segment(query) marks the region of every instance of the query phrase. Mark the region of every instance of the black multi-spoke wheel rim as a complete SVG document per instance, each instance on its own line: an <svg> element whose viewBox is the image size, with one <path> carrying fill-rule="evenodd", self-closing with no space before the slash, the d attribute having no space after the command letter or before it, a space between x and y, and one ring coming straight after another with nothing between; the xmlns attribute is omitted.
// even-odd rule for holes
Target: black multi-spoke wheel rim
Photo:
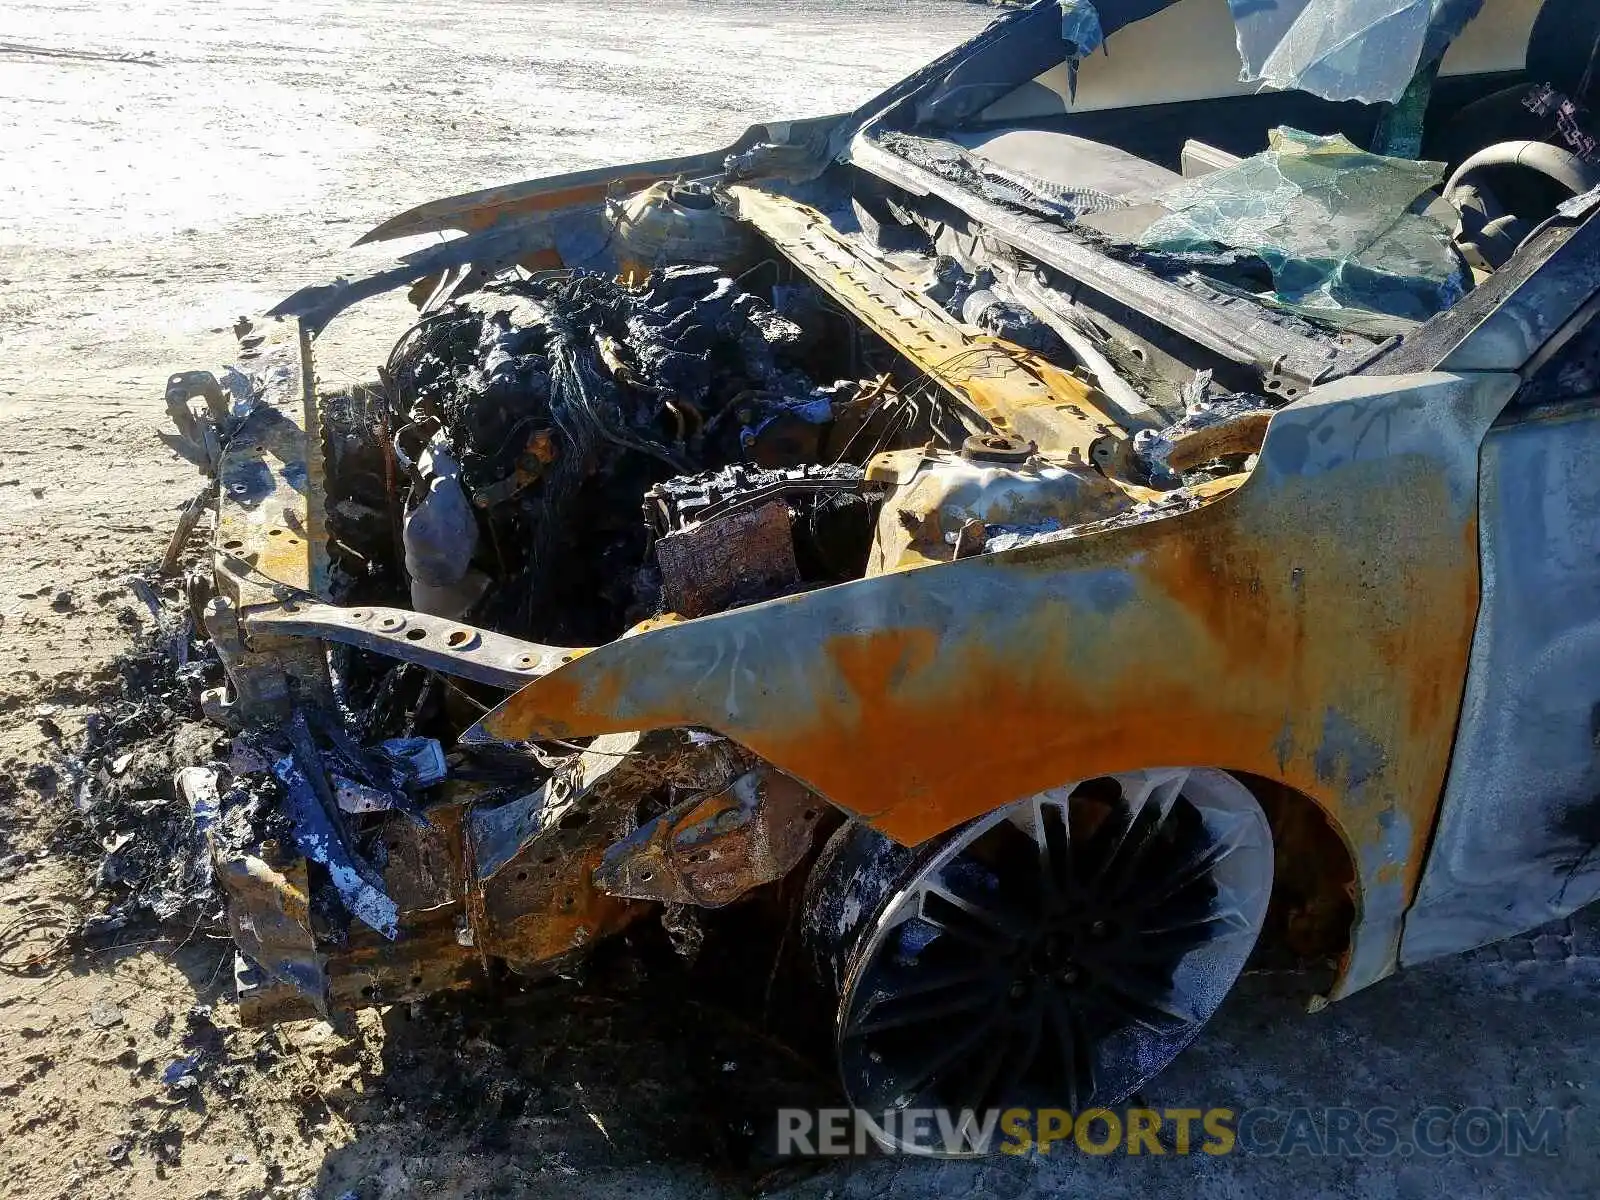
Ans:
<svg viewBox="0 0 1600 1200"><path fill-rule="evenodd" d="M1213 1014L1242 968L1264 921L1272 880L1272 842L1265 818L1248 790L1221 771L1176 769L1136 772L1046 791L972 824L908 867L855 951L842 989L837 1036L842 1075L852 1103L869 1117L909 1109L973 1110L1054 1107L1078 1111L1123 1100L1171 1062Z"/></svg>

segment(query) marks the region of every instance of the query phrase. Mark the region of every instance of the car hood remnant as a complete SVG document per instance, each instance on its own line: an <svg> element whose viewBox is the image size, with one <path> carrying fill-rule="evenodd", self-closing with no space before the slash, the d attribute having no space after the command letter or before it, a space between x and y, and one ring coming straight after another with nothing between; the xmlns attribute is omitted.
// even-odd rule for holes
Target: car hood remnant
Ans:
<svg viewBox="0 0 1600 1200"><path fill-rule="evenodd" d="M1341 135L1321 137L1286 128L1271 131L1269 150L1163 194L1157 201L1170 212L1148 225L1137 241L1145 249L1182 254L1227 249L1256 255L1270 267L1275 301L1335 325L1386 332L1397 331L1384 315L1420 322L1458 301L1470 282L1464 261L1451 245L1449 228L1428 210L1414 211L1419 198L1443 181L1444 165L1385 157L1361 151ZM1456 212L1444 206L1452 223Z"/></svg>

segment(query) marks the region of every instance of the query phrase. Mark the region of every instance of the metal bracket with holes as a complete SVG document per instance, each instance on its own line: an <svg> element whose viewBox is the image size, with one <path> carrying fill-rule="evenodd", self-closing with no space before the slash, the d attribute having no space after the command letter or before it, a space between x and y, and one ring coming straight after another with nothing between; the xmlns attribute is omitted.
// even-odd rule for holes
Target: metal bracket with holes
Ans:
<svg viewBox="0 0 1600 1200"><path fill-rule="evenodd" d="M246 615L243 622L247 635L311 637L357 646L447 674L514 691L587 652L586 648L555 647L520 640L459 622L408 610L376 607L351 608L291 601L275 607L258 609Z"/></svg>

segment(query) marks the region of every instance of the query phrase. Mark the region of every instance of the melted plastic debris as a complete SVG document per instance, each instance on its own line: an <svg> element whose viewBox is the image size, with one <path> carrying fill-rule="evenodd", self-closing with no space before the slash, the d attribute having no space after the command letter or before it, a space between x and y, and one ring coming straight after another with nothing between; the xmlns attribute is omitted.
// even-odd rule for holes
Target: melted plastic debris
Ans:
<svg viewBox="0 0 1600 1200"><path fill-rule="evenodd" d="M447 765L443 747L437 739L424 737L388 739L381 743L381 750L408 775L410 785L419 788L429 787L444 780L447 774Z"/></svg>
<svg viewBox="0 0 1600 1200"><path fill-rule="evenodd" d="M1145 249L1182 254L1208 253L1219 247L1249 252L1264 261L1272 272L1274 300L1298 312L1341 327L1372 329L1372 314L1422 322L1458 300L1467 286L1463 262L1450 244L1450 230L1429 214L1413 211L1418 197L1441 182L1444 164L1389 158L1361 151L1341 135L1322 137L1281 127L1271 133L1269 150L1168 192L1160 201L1171 212L1155 221L1139 239Z"/></svg>
<svg viewBox="0 0 1600 1200"><path fill-rule="evenodd" d="M201 1062L201 1056L197 1054L190 1054L175 1060L168 1065L162 1074L162 1084L175 1091L193 1090L198 1081L195 1073Z"/></svg>
<svg viewBox="0 0 1600 1200"><path fill-rule="evenodd" d="M52 771L39 775L39 786L60 791L68 814L53 838L53 849L70 859L94 868L89 885L97 904L85 917L76 936L89 943L127 931L167 927L188 932L220 927L223 903L216 889L205 844L204 825L216 820L216 807L204 807L199 825L174 777L198 780L217 753L218 730L201 722L199 691L220 681L222 667L209 643L198 636L186 603L142 583L136 589L153 619L132 649L114 661L115 682L87 720L81 742Z"/></svg>
<svg viewBox="0 0 1600 1200"><path fill-rule="evenodd" d="M274 765L274 772L287 790L286 809L293 823L293 835L296 846L307 858L326 867L334 885L350 914L393 941L399 934L398 911L396 903L373 877L375 873L356 858L349 848L342 828L332 809L318 794L318 788L295 755L287 755Z"/></svg>

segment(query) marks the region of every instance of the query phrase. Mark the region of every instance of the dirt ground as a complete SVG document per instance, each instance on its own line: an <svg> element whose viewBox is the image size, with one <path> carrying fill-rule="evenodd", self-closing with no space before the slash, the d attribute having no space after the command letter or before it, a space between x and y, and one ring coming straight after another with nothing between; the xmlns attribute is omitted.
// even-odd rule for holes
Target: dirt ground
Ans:
<svg viewBox="0 0 1600 1200"><path fill-rule="evenodd" d="M379 219L425 199L520 178L726 143L754 118L839 111L981 26L988 12L953 0L599 0L215 1L0 0L0 818L0 964L65 927L84 888L42 849L71 804L45 765L78 735L87 705L109 685L108 662L149 619L125 577L155 560L198 477L160 444L162 383L172 370L225 364L235 316L259 312L296 287L380 262L389 252L344 249ZM759 1026L735 1020L644 948L603 958L584 980L363 1015L353 1039L311 1022L264 1034L237 1027L226 944L200 934L64 961L43 975L0 974L0 1196L591 1196L687 1198L763 1191L798 1196L1252 1196L1271 1192L1324 1197L1582 1196L1600 1191L1591 1089L1600 1081L1600 920L1583 915L1553 931L1406 974L1307 1018L1303 980L1250 975L1211 1028L1146 1097L1157 1106L1556 1108L1564 1125L1561 1153L1531 1158L1083 1157L945 1165L882 1159L771 1173L751 1151L779 1103L831 1104L831 1085ZM377 301L342 324L320 359L326 383L366 377L398 329L399 306Z"/></svg>

